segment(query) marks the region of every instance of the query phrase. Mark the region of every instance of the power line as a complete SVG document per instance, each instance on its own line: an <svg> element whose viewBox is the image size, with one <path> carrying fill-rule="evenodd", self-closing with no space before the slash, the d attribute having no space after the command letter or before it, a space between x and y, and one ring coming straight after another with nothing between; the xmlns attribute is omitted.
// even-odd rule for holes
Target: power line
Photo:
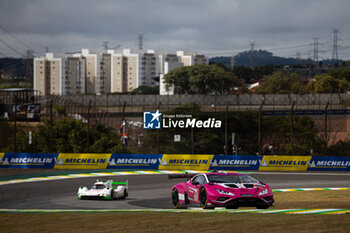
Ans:
<svg viewBox="0 0 350 233"><path fill-rule="evenodd" d="M10 45L0 38L0 41L6 45L8 47L17 53L22 56L24 56L24 55Z"/></svg>
<svg viewBox="0 0 350 233"><path fill-rule="evenodd" d="M284 47L266 48L261 48L265 50L271 50L269 51L273 50L271 51L278 50L290 49L297 48L307 47L310 45L308 44L303 44L301 45L288 46Z"/></svg>
<svg viewBox="0 0 350 233"><path fill-rule="evenodd" d="M8 57L6 55L0 52L0 55L6 57Z"/></svg>
<svg viewBox="0 0 350 233"><path fill-rule="evenodd" d="M29 50L31 50L40 55L40 53L39 53L33 49L29 46L27 45L11 33L7 30L4 26L0 25L0 28L3 30L14 39L19 43L25 47Z"/></svg>
<svg viewBox="0 0 350 233"><path fill-rule="evenodd" d="M13 35L5 28L1 25L0 24L0 28L4 30L6 32L13 38L18 42L28 49L32 49L30 47L25 44L16 37Z"/></svg>

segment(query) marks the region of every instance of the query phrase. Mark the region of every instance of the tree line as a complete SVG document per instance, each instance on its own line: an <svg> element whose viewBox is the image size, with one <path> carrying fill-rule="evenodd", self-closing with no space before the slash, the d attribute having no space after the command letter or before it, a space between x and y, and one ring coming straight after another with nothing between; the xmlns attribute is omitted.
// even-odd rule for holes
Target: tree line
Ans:
<svg viewBox="0 0 350 233"><path fill-rule="evenodd" d="M213 64L208 65L199 65L182 67L172 70L164 76L164 82L168 91L173 89L175 94L216 94L220 95L234 93L246 93L251 92L259 94L296 94L319 93L345 93L349 91L350 87L350 69L346 67L340 67L332 69L324 74L317 75L308 79L301 79L299 74L282 71L273 71L273 67L270 66L263 68L258 67L253 70L246 67L240 67L236 68L232 71L221 65ZM259 86L251 90L247 90L247 83L254 78L259 82Z"/></svg>

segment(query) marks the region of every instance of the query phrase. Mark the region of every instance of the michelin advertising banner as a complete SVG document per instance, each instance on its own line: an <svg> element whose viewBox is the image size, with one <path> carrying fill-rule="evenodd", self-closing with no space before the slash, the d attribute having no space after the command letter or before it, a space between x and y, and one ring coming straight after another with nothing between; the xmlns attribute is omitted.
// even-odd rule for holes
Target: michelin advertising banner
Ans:
<svg viewBox="0 0 350 233"><path fill-rule="evenodd" d="M163 154L162 160L160 162L159 166L159 170L203 170L201 171L209 170L210 164L212 160L214 155L209 155L189 154Z"/></svg>
<svg viewBox="0 0 350 233"><path fill-rule="evenodd" d="M58 154L35 153L0 153L0 168L43 168L50 169L54 168L55 162L58 156Z"/></svg>
<svg viewBox="0 0 350 233"><path fill-rule="evenodd" d="M350 171L350 157L342 157L322 156L312 156L310 163L308 165L308 171Z"/></svg>
<svg viewBox="0 0 350 233"><path fill-rule="evenodd" d="M111 154L90 154L86 153L84 154L64 153L60 153L55 164L54 169L106 169L107 167L108 162L111 156Z"/></svg>
<svg viewBox="0 0 350 233"><path fill-rule="evenodd" d="M263 156L263 158L260 164L259 171L307 171L308 165L311 160L311 156Z"/></svg>
<svg viewBox="0 0 350 233"><path fill-rule="evenodd" d="M271 171L350 171L350 157L314 156L265 156L243 155L216 155L204 154L200 155L184 154L91 154L87 153L83 154L63 153L0 153L0 168L35 168L58 169L112 169L149 170L196 170L200 171L213 170L224 170L231 171L248 170Z"/></svg>
<svg viewBox="0 0 350 233"><path fill-rule="evenodd" d="M162 157L162 154L112 154L110 159L108 161L107 169L144 169L157 170L161 161Z"/></svg>
<svg viewBox="0 0 350 233"><path fill-rule="evenodd" d="M214 157L210 165L210 170L258 170L259 168L260 161L262 161L263 156L245 155L214 155Z"/></svg>

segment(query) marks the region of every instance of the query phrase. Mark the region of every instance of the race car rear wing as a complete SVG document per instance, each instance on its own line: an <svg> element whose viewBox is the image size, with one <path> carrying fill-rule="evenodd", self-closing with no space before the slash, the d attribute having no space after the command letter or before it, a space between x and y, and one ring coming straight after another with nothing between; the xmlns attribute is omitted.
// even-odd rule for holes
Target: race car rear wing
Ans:
<svg viewBox="0 0 350 233"><path fill-rule="evenodd" d="M185 173L187 174L169 174L168 177L169 180L177 178L182 178L189 179L195 176L196 175L198 174L189 174Z"/></svg>
<svg viewBox="0 0 350 233"><path fill-rule="evenodd" d="M124 182L118 181L108 180L107 183L109 183L111 187L116 188L112 186L125 186L127 190L128 188L128 180L127 180Z"/></svg>

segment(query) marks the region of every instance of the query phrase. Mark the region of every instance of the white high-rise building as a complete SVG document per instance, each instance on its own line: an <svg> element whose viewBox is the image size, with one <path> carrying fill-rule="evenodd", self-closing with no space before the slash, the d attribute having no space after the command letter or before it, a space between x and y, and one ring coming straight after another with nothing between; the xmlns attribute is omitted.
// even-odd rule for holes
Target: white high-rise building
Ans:
<svg viewBox="0 0 350 233"><path fill-rule="evenodd" d="M116 50L98 50L82 49L82 53L66 54L61 54L47 53L45 57L34 58L34 89L39 90L41 95L46 95L51 94L55 95L82 94L88 93L93 94L104 94L116 92L123 93L129 92L141 86L156 86L160 85L160 93L165 94L171 94L165 91L164 85L162 77L171 70L183 66L188 66L196 64L208 64L208 59L203 55L192 54L183 51L179 51L174 54L165 53L153 50L134 50L130 49Z"/></svg>
<svg viewBox="0 0 350 233"><path fill-rule="evenodd" d="M195 53L191 53L183 51L177 51L175 56L174 54L160 55L159 58L160 62L161 60L162 65L160 71L161 69L159 88L160 86L160 95L171 95L175 94L174 91L174 87L169 87L167 91L166 86L164 82L164 75L165 75L172 70L183 66L191 66L199 64L208 64L208 59L207 57L203 55L199 55Z"/></svg>

